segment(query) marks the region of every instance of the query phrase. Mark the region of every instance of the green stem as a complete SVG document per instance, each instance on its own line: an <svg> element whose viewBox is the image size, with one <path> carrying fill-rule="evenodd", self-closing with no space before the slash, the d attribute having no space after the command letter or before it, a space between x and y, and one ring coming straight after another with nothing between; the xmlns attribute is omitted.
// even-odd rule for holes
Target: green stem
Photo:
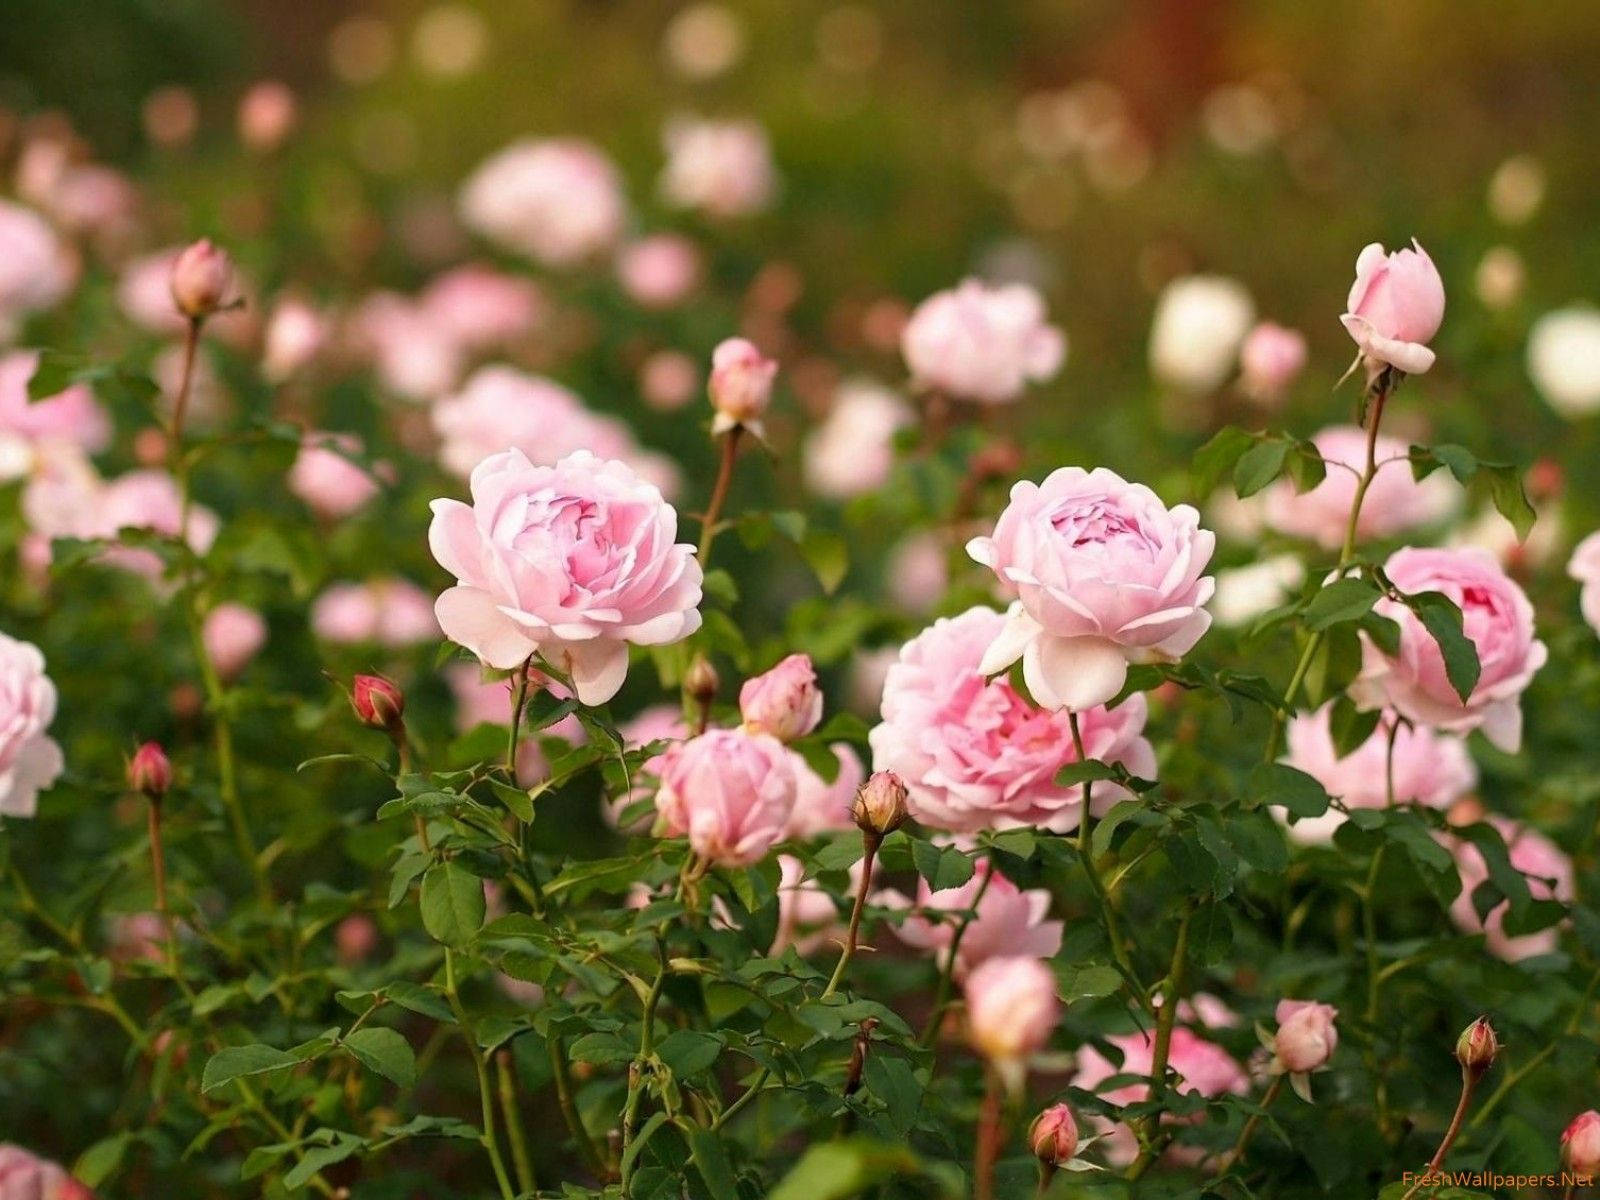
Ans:
<svg viewBox="0 0 1600 1200"><path fill-rule="evenodd" d="M620 1181L624 1197L632 1197L631 1187L634 1164L628 1153L635 1135L638 1115L644 1094L644 1076L654 1052L654 1028L655 1016L669 971L665 958L665 949L658 944L661 963L655 979L644 1001L639 1049L629 1069L627 1094L622 1123L622 1168Z"/></svg>
<svg viewBox="0 0 1600 1200"><path fill-rule="evenodd" d="M1090 835L1092 780L1084 779L1082 806L1077 834L1077 845L1080 856L1087 863L1089 859L1090 849ZM1078 712L1068 709L1068 715L1072 741L1075 753L1075 761L1081 765L1085 760L1085 749L1082 737Z"/></svg>
<svg viewBox="0 0 1600 1200"><path fill-rule="evenodd" d="M926 1047L932 1044L949 1004L953 990L953 981L960 945L992 878L994 869L992 863L985 863L985 872L973 897L970 911L962 917L955 930L944 963L941 964L933 1008L928 1021L919 1038L919 1045Z"/></svg>
<svg viewBox="0 0 1600 1200"><path fill-rule="evenodd" d="M516 673L506 752L505 767L507 775L511 782L515 783L517 775L518 742L521 719L527 696L532 659L531 655L523 663Z"/></svg>
<svg viewBox="0 0 1600 1200"><path fill-rule="evenodd" d="M772 1074L771 1069L763 1067L754 1082L721 1113L712 1123L710 1127L713 1132L721 1129L738 1113L756 1098L763 1089Z"/></svg>
<svg viewBox="0 0 1600 1200"><path fill-rule="evenodd" d="M1178 1000L1186 965L1190 925L1194 910L1187 905L1179 922L1172 959L1161 991L1163 1002L1157 1014L1157 1023L1152 1050L1152 1060L1149 1078L1151 1099L1158 1102L1164 1097L1167 1085L1166 1079L1172 1036L1177 1014ZM1141 1120L1137 1130L1138 1140L1144 1148L1130 1171L1128 1178L1137 1179L1154 1159L1153 1139L1158 1119L1152 1115Z"/></svg>
<svg viewBox="0 0 1600 1200"><path fill-rule="evenodd" d="M836 991L855 952L864 910L872 880L875 857L881 842L881 836L867 832L863 836L864 846L863 869L847 931L846 938L834 971L820 999L825 1000Z"/></svg>
<svg viewBox="0 0 1600 1200"><path fill-rule="evenodd" d="M509 1050L503 1049L496 1054L497 1080L501 1112L506 1129L519 1191L524 1193L533 1192L537 1187L536 1177L526 1143L522 1117L516 1094L516 1086Z"/></svg>
<svg viewBox="0 0 1600 1200"><path fill-rule="evenodd" d="M1285 1075L1281 1074L1274 1077L1258 1108L1247 1121L1234 1145L1219 1164L1218 1173L1223 1175L1243 1156L1257 1128L1264 1116L1281 1091Z"/></svg>
<svg viewBox="0 0 1600 1200"><path fill-rule="evenodd" d="M577 1145L584 1162L597 1177L603 1177L606 1171L598 1150L584 1125L576 1104L570 1071L560 1039L552 1035L548 1042L548 1050L559 1106L566 1124Z"/></svg>
<svg viewBox="0 0 1600 1200"><path fill-rule="evenodd" d="M453 949L446 946L444 956L446 979L446 997L469 1049L477 1077L482 1124L482 1143L489 1159L503 1200L515 1200L515 1194L500 1151L494 1113L493 1092L490 1083L484 1057L480 1052L474 1026L460 1001L457 986Z"/></svg>

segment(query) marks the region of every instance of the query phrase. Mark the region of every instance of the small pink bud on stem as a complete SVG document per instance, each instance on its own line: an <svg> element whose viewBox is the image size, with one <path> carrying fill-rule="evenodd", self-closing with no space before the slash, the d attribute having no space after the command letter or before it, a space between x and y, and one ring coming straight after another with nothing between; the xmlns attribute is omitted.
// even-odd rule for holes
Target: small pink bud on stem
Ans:
<svg viewBox="0 0 1600 1200"><path fill-rule="evenodd" d="M140 746L128 763L127 776L130 787L152 801L159 801L170 789L172 781L172 770L170 761L162 747L157 742L149 741Z"/></svg>
<svg viewBox="0 0 1600 1200"><path fill-rule="evenodd" d="M179 312L195 323L203 321L228 305L234 282L234 271L231 257L208 239L202 238L185 248L174 262L170 284L173 301Z"/></svg>
<svg viewBox="0 0 1600 1200"><path fill-rule="evenodd" d="M1479 1077L1492 1066L1499 1051L1498 1039L1486 1017L1480 1017L1465 1029L1457 1040L1455 1055L1464 1072Z"/></svg>
<svg viewBox="0 0 1600 1200"><path fill-rule="evenodd" d="M404 697L398 686L384 677L375 675L357 675L352 682L352 705L359 719L366 725L392 733L398 729L403 729Z"/></svg>
<svg viewBox="0 0 1600 1200"><path fill-rule="evenodd" d="M901 827L907 819L907 788L897 774L887 771L873 773L857 791L852 806L852 819L867 839L880 841L883 837Z"/></svg>

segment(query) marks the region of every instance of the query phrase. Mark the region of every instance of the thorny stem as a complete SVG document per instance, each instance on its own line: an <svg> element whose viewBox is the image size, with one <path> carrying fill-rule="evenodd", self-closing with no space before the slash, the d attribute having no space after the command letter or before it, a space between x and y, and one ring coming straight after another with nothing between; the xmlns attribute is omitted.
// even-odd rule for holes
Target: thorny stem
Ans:
<svg viewBox="0 0 1600 1200"><path fill-rule="evenodd" d="M1459 1100L1449 1126L1423 1175L1404 1193L1401 1200L1409 1200L1423 1185L1423 1180L1437 1173L1445 1157L1459 1134L1480 1074L1465 1068L1462 1073L1462 1086Z"/></svg>
<svg viewBox="0 0 1600 1200"><path fill-rule="evenodd" d="M715 536L717 523L727 497L742 430L741 426L736 425L723 434L720 461L712 492L703 518L697 552L698 561L704 568Z"/></svg>
<svg viewBox="0 0 1600 1200"><path fill-rule="evenodd" d="M824 1000L836 991L856 950L861 922L871 883L875 858L882 840L881 835L870 833L863 833L864 847L863 868L846 935L837 964L827 985L820 998Z"/></svg>
<svg viewBox="0 0 1600 1200"><path fill-rule="evenodd" d="M507 1048L496 1052L496 1072L501 1113L507 1132L519 1191L525 1193L535 1191L537 1186L535 1174L525 1139L522 1116L516 1094L516 1083L512 1067L511 1053Z"/></svg>
<svg viewBox="0 0 1600 1200"><path fill-rule="evenodd" d="M1249 1117L1234 1145L1218 1165L1218 1174L1225 1174L1235 1163L1241 1159L1262 1119L1281 1091L1285 1075L1281 1074L1274 1077L1260 1103L1258 1110Z"/></svg>

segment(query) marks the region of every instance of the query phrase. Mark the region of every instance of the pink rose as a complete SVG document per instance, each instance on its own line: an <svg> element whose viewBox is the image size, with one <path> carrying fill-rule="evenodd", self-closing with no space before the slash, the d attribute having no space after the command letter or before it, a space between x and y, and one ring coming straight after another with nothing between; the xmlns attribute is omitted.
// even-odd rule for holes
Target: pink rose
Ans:
<svg viewBox="0 0 1600 1200"><path fill-rule="evenodd" d="M1393 715L1387 715L1366 741L1341 758L1336 752L1330 727L1332 704L1311 713L1297 714L1288 725L1286 764L1312 776L1348 808L1379 809L1388 805L1387 778L1389 768L1388 727ZM1401 725L1395 737L1392 765L1395 803L1445 808L1472 790L1477 781L1477 771L1462 739L1437 732L1426 726ZM1302 844L1326 844L1347 817L1332 807L1321 817L1298 820L1288 828L1291 839Z"/></svg>
<svg viewBox="0 0 1600 1200"><path fill-rule="evenodd" d="M239 674L257 654L266 641L267 629L265 621L257 611L239 603L222 603L208 613L203 624L202 635L207 654L219 675L225 679L231 679Z"/></svg>
<svg viewBox="0 0 1600 1200"><path fill-rule="evenodd" d="M826 418L806 436L803 451L803 472L806 485L819 496L841 500L878 489L887 482L894 463L894 441L898 432L916 421L913 412L897 394L870 381L857 381L840 386Z"/></svg>
<svg viewBox="0 0 1600 1200"><path fill-rule="evenodd" d="M707 388L716 414L712 428L713 434L721 434L737 427L747 428L758 437L763 437L762 418L769 404L778 364L762 355L758 348L742 337L723 340L714 350Z"/></svg>
<svg viewBox="0 0 1600 1200"><path fill-rule="evenodd" d="M177 306L173 293L173 276L180 258L189 247L172 246L130 261L122 269L117 288L118 304L127 317L147 332L163 336L180 337L189 320ZM248 306L217 313L207 322L207 330L218 334L231 344L237 344L248 336L254 324L253 308ZM236 300L245 290L236 273L230 271L224 302ZM209 282L216 283L214 275Z"/></svg>
<svg viewBox="0 0 1600 1200"><path fill-rule="evenodd" d="M439 597L435 610L444 633L496 669L513 669L536 653L572 678L580 702L592 705L608 701L621 686L628 668L628 645L673 644L693 633L700 625L701 569L689 544L676 544L677 514L659 492L624 464L580 451L549 467L536 466L516 449L486 458L471 475L472 506L450 499L435 499L429 537L432 554L459 582Z"/></svg>
<svg viewBox="0 0 1600 1200"><path fill-rule="evenodd" d="M59 746L46 732L56 713L57 691L46 674L43 656L34 645L0 634L0 816L31 817L36 813L38 792L51 786L61 774L65 763Z"/></svg>
<svg viewBox="0 0 1600 1200"><path fill-rule="evenodd" d="M767 733L786 743L811 733L822 720L823 698L810 657L804 654L791 654L765 673L747 680L742 686L739 697L740 714L745 728L750 731Z"/></svg>
<svg viewBox="0 0 1600 1200"><path fill-rule="evenodd" d="M990 679L979 670L985 653L1005 629L1006 617L987 607L975 607L953 618L941 618L906 645L884 680L881 722L869 735L875 769L894 771L907 783L911 814L924 825L961 832L1035 824L1063 833L1079 825L1083 785L1059 786L1053 781L1060 768L1076 760L1068 715L1039 708L1022 696L1003 675ZM1099 705L1080 713L1080 728L1089 757L1124 765L1137 777L1152 778L1157 768L1153 749L1142 733L1147 715L1146 698L1136 694L1111 711ZM1091 792L1099 812L1128 794L1119 785L1102 781Z"/></svg>
<svg viewBox="0 0 1600 1200"><path fill-rule="evenodd" d="M1488 552L1474 549L1403 549L1392 554L1383 568L1390 581L1404 595L1439 591L1454 601L1464 614L1463 632L1476 648L1480 669L1479 680L1465 703L1448 680L1439 646L1412 610L1393 600L1381 600L1374 610L1400 624L1399 656L1390 659L1363 633L1363 666L1349 693L1362 709L1390 707L1410 721L1461 735L1480 727L1492 743L1511 754L1520 747L1522 727L1520 696L1547 658L1547 647L1534 636L1534 612L1525 594Z"/></svg>
<svg viewBox="0 0 1600 1200"><path fill-rule="evenodd" d="M1342 547L1360 471L1365 469L1367 433L1355 426L1337 426L1324 429L1311 439L1328 468L1322 482L1305 493L1297 493L1289 480L1278 480L1263 493L1265 522L1276 531L1312 540L1328 551ZM1418 482L1412 474L1406 443L1379 434L1375 446L1376 471L1367 490L1358 520L1357 535L1360 540L1383 539L1435 524L1449 516L1461 502L1462 491L1446 471L1437 471Z"/></svg>
<svg viewBox="0 0 1600 1200"><path fill-rule="evenodd" d="M477 264L466 264L439 275L423 291L418 302L422 314L449 337L468 350L484 350L513 343L528 334L543 317L547 303L533 282Z"/></svg>
<svg viewBox="0 0 1600 1200"><path fill-rule="evenodd" d="M1574 550L1567 566L1567 574L1581 584L1580 599L1580 609L1585 620L1596 632L1600 634L1600 530L1582 539Z"/></svg>
<svg viewBox="0 0 1600 1200"><path fill-rule="evenodd" d="M759 861L783 838L796 798L796 780L789 750L769 735L718 729L670 746L655 762L653 769L660 781L655 801L667 836L687 836L691 848L707 861L727 865L748 865Z"/></svg>
<svg viewBox="0 0 1600 1200"><path fill-rule="evenodd" d="M503 149L479 166L461 189L458 206L465 225L503 248L525 255L551 267L572 267L609 249L619 240L628 214L618 175L610 160L590 143L576 139L520 140Z"/></svg>
<svg viewBox="0 0 1600 1200"><path fill-rule="evenodd" d="M1306 340L1301 332L1264 320L1255 326L1247 336L1240 350L1241 385L1248 396L1260 403L1271 404L1281 399L1304 368L1307 358Z"/></svg>
<svg viewBox="0 0 1600 1200"><path fill-rule="evenodd" d="M1592 1177L1600 1173L1600 1113L1592 1109L1577 1116L1562 1133L1560 1139L1562 1165L1571 1173Z"/></svg>
<svg viewBox="0 0 1600 1200"><path fill-rule="evenodd" d="M724 218L746 215L767 207L776 191L777 180L765 131L753 120L720 121L677 117L668 122L663 138L669 158L658 183L662 197L677 207L698 209L713 217Z"/></svg>
<svg viewBox="0 0 1600 1200"><path fill-rule="evenodd" d="M220 527L216 515L202 506L191 504L185 520L180 489L171 475L159 470L130 471L98 488L94 499L93 525L85 536L115 539L122 529L147 530L176 539L186 523L186 542L197 555L207 553ZM152 578L160 576L162 565L155 552L132 546L119 546L107 551L105 561Z"/></svg>
<svg viewBox="0 0 1600 1200"><path fill-rule="evenodd" d="M319 311L306 302L291 297L279 300L273 309L265 330L261 372L269 382L281 383L298 373L311 363L329 339L328 321Z"/></svg>
<svg viewBox="0 0 1600 1200"><path fill-rule="evenodd" d="M1277 1061L1285 1071L1297 1074L1317 1070L1327 1064L1338 1044L1337 1009L1330 1005L1309 1001L1284 999L1277 1005L1275 1016L1278 1026L1274 1042L1274 1051Z"/></svg>
<svg viewBox="0 0 1600 1200"><path fill-rule="evenodd" d="M1079 1143L1078 1126L1071 1110L1065 1103L1058 1103L1043 1111L1030 1126L1028 1141L1036 1159L1053 1166L1059 1166L1071 1161L1076 1155Z"/></svg>
<svg viewBox="0 0 1600 1200"><path fill-rule="evenodd" d="M30 447L46 440L73 442L89 455L103 451L110 442L111 426L107 415L86 384L72 384L54 395L37 400L29 400L27 386L37 370L40 355L35 351L17 351L0 356L0 438L13 437Z"/></svg>
<svg viewBox="0 0 1600 1200"><path fill-rule="evenodd" d="M1189 651L1211 625L1203 606L1214 592L1214 580L1203 575L1215 546L1214 534L1200 528L1197 510L1185 504L1169 510L1149 488L1128 482L1103 467L1087 473L1073 466L1053 471L1040 486L1024 480L1016 484L992 536L973 539L966 549L975 560L991 568L1021 598L978 668L985 674L995 674L1022 658L1026 683L1035 700L1047 708L1082 710L1107 702L1122 689L1129 662L1176 659Z"/></svg>
<svg viewBox="0 0 1600 1200"><path fill-rule="evenodd" d="M1498 957L1510 962L1555 951L1559 938L1558 929L1550 928L1519 936L1506 935L1503 926L1508 904L1504 901L1489 912L1487 922L1480 919L1471 897L1475 889L1488 878L1488 870L1477 847L1458 837L1451 844L1463 886L1451 907L1451 915L1459 929L1469 933L1484 932L1486 948ZM1499 831L1508 848L1511 865L1525 875L1532 898L1570 903L1574 897L1574 872L1570 858L1558 846L1534 829L1493 813L1485 819Z"/></svg>
<svg viewBox="0 0 1600 1200"><path fill-rule="evenodd" d="M72 1178L59 1165L38 1157L16 1145L0 1144L0 1200L94 1200L94 1193L89 1187Z"/></svg>
<svg viewBox="0 0 1600 1200"><path fill-rule="evenodd" d="M287 477L288 488L323 519L336 520L349 516L367 504L379 492L379 484L370 471L351 459L364 453L363 443L356 435L345 433L312 432L307 434Z"/></svg>
<svg viewBox="0 0 1600 1200"><path fill-rule="evenodd" d="M1033 288L1019 283L992 287L970 278L954 288L936 293L919 304L901 333L901 349L915 385L946 393L958 399L990 404L1015 400L1029 382L1041 382L1055 375L1064 361L1067 343L1059 328L1045 324L1044 300Z"/></svg>
<svg viewBox="0 0 1600 1200"><path fill-rule="evenodd" d="M71 252L42 217L29 208L0 200L0 341L13 337L22 319L31 313L53 307L71 291L77 276L77 264Z"/></svg>
<svg viewBox="0 0 1600 1200"><path fill-rule="evenodd" d="M866 771L856 752L848 743L838 742L829 746L838 763L838 771L830 784L800 754L790 751L797 782L796 801L785 837L795 839L808 839L827 832L852 828L851 808L856 792L866 778Z"/></svg>
<svg viewBox="0 0 1600 1200"><path fill-rule="evenodd" d="M1024 891L985 861L979 861L973 877L964 885L935 892L920 880L915 906L900 893L887 889L875 899L881 906L911 909L896 931L900 939L910 946L935 952L941 963L947 958L957 924L964 913L974 913L959 943L953 974L962 979L990 958L1020 956L1050 958L1060 950L1064 926L1062 921L1047 919L1052 897L1044 888Z"/></svg>
<svg viewBox="0 0 1600 1200"><path fill-rule="evenodd" d="M1445 308L1445 295L1442 280L1431 259L1414 238L1411 248L1388 253L1380 243L1368 244L1357 258L1356 275L1341 322L1356 343L1371 376L1387 365L1407 374L1422 374L1432 367L1436 355L1427 345L1441 326Z"/></svg>
<svg viewBox="0 0 1600 1200"><path fill-rule="evenodd" d="M1054 977L1047 966L1036 957L991 957L969 975L964 984L969 1037L973 1047L983 1056L1003 1067L1019 1066L1046 1046L1061 1013Z"/></svg>
<svg viewBox="0 0 1600 1200"><path fill-rule="evenodd" d="M631 243L618 254L616 269L621 287L635 303L646 309L667 309L679 304L699 284L702 268L700 252L693 241L679 234L656 234Z"/></svg>
<svg viewBox="0 0 1600 1200"><path fill-rule="evenodd" d="M310 619L313 632L322 640L341 644L372 643L397 648L435 640L440 633L430 596L411 581L397 577L385 577L362 583L343 583L330 586L313 602Z"/></svg>

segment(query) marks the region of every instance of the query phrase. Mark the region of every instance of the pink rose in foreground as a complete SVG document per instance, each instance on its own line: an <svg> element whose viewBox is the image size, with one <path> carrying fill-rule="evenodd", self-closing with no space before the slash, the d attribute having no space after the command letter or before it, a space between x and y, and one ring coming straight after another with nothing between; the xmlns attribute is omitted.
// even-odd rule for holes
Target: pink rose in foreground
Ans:
<svg viewBox="0 0 1600 1200"><path fill-rule="evenodd" d="M1273 404L1281 400L1303 369L1307 359L1307 347L1304 334L1269 321L1263 321L1255 326L1247 336L1240 350L1241 385L1247 396L1263 404Z"/></svg>
<svg viewBox="0 0 1600 1200"><path fill-rule="evenodd" d="M38 792L53 785L65 766L60 747L46 732L56 713L57 695L54 685L45 674L45 661L38 648L0 633L0 817L34 817Z"/></svg>
<svg viewBox="0 0 1600 1200"><path fill-rule="evenodd" d="M484 350L511 344L529 333L543 316L547 303L533 282L478 264L465 264L435 277L418 299L420 311L437 328L469 350Z"/></svg>
<svg viewBox="0 0 1600 1200"><path fill-rule="evenodd" d="M1462 881L1462 890L1451 906L1451 915L1458 928L1468 933L1484 932L1487 950L1508 962L1555 951L1559 940L1558 928L1549 928L1518 936L1507 935L1502 928L1508 905L1504 901L1489 912L1487 922L1480 920L1472 900L1472 893L1488 876L1487 868L1477 847L1458 837L1451 846ZM1531 827L1494 813L1484 818L1498 830L1507 845L1512 866L1525 875L1531 895L1537 900L1554 900L1569 904L1574 898L1574 873L1570 857L1549 839Z"/></svg>
<svg viewBox="0 0 1600 1200"><path fill-rule="evenodd" d="M671 746L652 765L660 781L655 801L667 836L686 836L693 851L710 862L733 866L757 863L783 837L796 799L796 781L789 750L769 735L717 729Z"/></svg>
<svg viewBox="0 0 1600 1200"><path fill-rule="evenodd" d="M1407 374L1422 374L1432 367L1436 354L1427 346L1442 324L1445 307L1444 287L1438 271L1424 249L1413 239L1412 248L1387 253L1381 243L1368 244L1357 258L1356 275L1341 322L1358 346L1370 378L1387 365Z"/></svg>
<svg viewBox="0 0 1600 1200"><path fill-rule="evenodd" d="M335 520L349 516L367 504L379 492L379 484L370 471L353 460L353 456L362 456L364 449L361 439L353 434L343 433L312 432L307 434L287 477L288 489L324 519Z"/></svg>
<svg viewBox="0 0 1600 1200"><path fill-rule="evenodd" d="M108 417L88 386L80 383L72 384L55 394L35 401L29 399L27 387L38 367L40 357L37 351L17 351L0 356L0 437L14 437L29 447L46 440L71 442L90 455L103 451L110 441L111 427Z"/></svg>
<svg viewBox="0 0 1600 1200"><path fill-rule="evenodd" d="M1443 657L1434 638L1410 609L1393 600L1381 600L1374 610L1400 625L1399 654L1390 659L1363 633L1363 666L1350 688L1351 697L1363 709L1391 707L1408 720L1448 732L1464 734L1481 727L1491 743L1512 754L1520 748L1522 729L1520 696L1547 658L1547 647L1535 637L1533 608L1522 590L1487 552L1474 549L1404 549L1390 556L1383 568L1391 583L1405 595L1439 591L1454 601L1463 613L1463 632L1476 648L1480 666L1479 680L1464 704L1447 677Z"/></svg>
<svg viewBox="0 0 1600 1200"><path fill-rule="evenodd" d="M1054 775L1076 759L1068 714L1041 709L1022 696L1004 675L989 679L980 669L984 655L1006 627L1006 616L985 607L975 607L953 618L941 618L906 645L884 680L881 722L869 735L875 769L895 771L909 787L911 814L924 825L961 832L1035 824L1061 833L1076 828L1081 817L1082 785L1057 786ZM1157 767L1153 749L1142 733L1148 712L1145 696L1136 693L1112 711L1098 705L1080 714L1080 728L1089 758L1125 765L1134 776L1153 779ZM1097 812L1128 796L1125 789L1111 782L1098 782L1091 793Z"/></svg>
<svg viewBox="0 0 1600 1200"><path fill-rule="evenodd" d="M826 418L804 438L803 471L807 488L821 496L840 500L878 489L887 482L894 464L894 443L897 432L915 423L915 416L898 394L869 381L855 381L839 387Z"/></svg>
<svg viewBox="0 0 1600 1200"><path fill-rule="evenodd" d="M266 641L267 629L265 621L257 611L239 603L222 603L208 613L203 624L202 635L207 654L219 675L227 681L239 674L257 654Z"/></svg>
<svg viewBox="0 0 1600 1200"><path fill-rule="evenodd" d="M611 248L620 238L628 213L617 172L609 159L590 143L576 139L523 140L511 144L481 164L461 188L458 207L465 225L504 248L557 268L574 266Z"/></svg>
<svg viewBox="0 0 1600 1200"><path fill-rule="evenodd" d="M762 419L769 404L778 364L775 360L767 358L748 339L728 338L714 349L707 390L716 413L712 428L713 434L721 434L738 427L748 428L757 438L764 436Z"/></svg>
<svg viewBox="0 0 1600 1200"><path fill-rule="evenodd" d="M535 466L520 450L511 450L484 460L471 474L472 505L449 499L434 500L429 539L434 556L459 582L439 597L435 610L444 633L496 669L512 669L536 653L572 679L580 702L592 705L608 701L621 686L627 671L629 645L673 644L694 632L700 625L701 569L689 544L676 544L677 512L626 464L579 451L548 467Z"/></svg>
<svg viewBox="0 0 1600 1200"><path fill-rule="evenodd" d="M1046 964L1033 957L1004 957L988 959L968 976L964 984L969 1038L975 1050L1004 1069L1016 1069L1047 1045L1061 1012L1054 977Z"/></svg>
<svg viewBox="0 0 1600 1200"><path fill-rule="evenodd" d="M745 728L750 731L767 733L785 742L800 738L813 731L822 719L823 697L810 656L792 653L768 671L744 682L739 695L740 714Z"/></svg>
<svg viewBox="0 0 1600 1200"><path fill-rule="evenodd" d="M1016 484L991 536L970 540L967 551L1019 594L1004 627L979 664L982 674L996 674L1021 658L1028 690L1045 708L1083 710L1108 701L1122 689L1129 663L1177 659L1189 651L1209 627L1211 619L1203 607L1214 592L1214 579L1203 574L1214 549L1215 535L1199 527L1199 514L1188 504L1168 509L1148 487L1130 483L1103 467L1090 472L1072 466L1054 471L1039 485L1026 481Z"/></svg>
<svg viewBox="0 0 1600 1200"><path fill-rule="evenodd" d="M658 183L662 197L677 207L698 209L713 217L724 218L746 215L766 208L775 193L777 180L765 131L753 120L720 121L677 117L668 122L663 138L669 158Z"/></svg>
<svg viewBox="0 0 1600 1200"><path fill-rule="evenodd" d="M851 811L856 792L866 778L866 770L850 743L838 742L829 746L839 766L832 782L827 781L799 753L790 751L797 782L796 801L785 836L794 839L808 839L824 833L853 827Z"/></svg>
<svg viewBox="0 0 1600 1200"><path fill-rule="evenodd" d="M1365 469L1367 433L1355 426L1336 426L1322 430L1311 439L1327 466L1324 481L1305 493L1297 493L1289 479L1278 480L1263 493L1265 519L1268 526L1280 532L1312 540L1328 551L1342 547L1360 471ZM1367 490L1357 524L1357 536L1360 541L1384 539L1436 524L1452 514L1462 501L1462 490L1447 471L1436 471L1420 481L1413 476L1406 443L1380 434L1375 443L1376 472Z"/></svg>
<svg viewBox="0 0 1600 1200"><path fill-rule="evenodd" d="M0 1200L94 1200L94 1193L90 1188L69 1176L60 1165L38 1157L16 1145L0 1144Z"/></svg>
<svg viewBox="0 0 1600 1200"><path fill-rule="evenodd" d="M1580 610L1585 620L1596 632L1600 634L1600 530L1583 538L1575 548L1567 565L1567 574L1581 584L1580 599Z"/></svg>
<svg viewBox="0 0 1600 1200"><path fill-rule="evenodd" d="M1275 1016L1278 1026L1274 1041L1275 1058L1285 1071L1297 1074L1317 1070L1328 1063L1338 1044L1337 1009L1330 1005L1309 1001L1284 999L1277 1005Z"/></svg>
<svg viewBox="0 0 1600 1200"><path fill-rule="evenodd" d="M1560 1139L1562 1165L1571 1173L1593 1177L1600 1173L1600 1113L1592 1109L1577 1116L1562 1133Z"/></svg>
<svg viewBox="0 0 1600 1200"><path fill-rule="evenodd" d="M628 244L618 255L616 270L621 287L636 304L648 309L664 309L673 307L685 299L699 283L702 270L700 251L692 240L681 235L668 233L652 235Z"/></svg>
<svg viewBox="0 0 1600 1200"><path fill-rule="evenodd" d="M1050 959L1060 950L1064 926L1062 921L1047 919L1051 901L1050 893L1043 889L1023 890L985 861L979 861L973 877L965 885L931 892L925 880L919 881L917 899L909 914L895 932L908 945L933 952L943 965L960 918L969 911L974 913L959 944L953 974L962 979L990 958L1021 956ZM888 889L874 899L883 907L907 907L912 903L899 893Z"/></svg>
<svg viewBox="0 0 1600 1200"><path fill-rule="evenodd" d="M31 313L53 307L68 294L76 280L77 266L71 253L45 220L29 208L0 199L0 342L13 336L22 319Z"/></svg>
<svg viewBox="0 0 1600 1200"><path fill-rule="evenodd" d="M401 577L382 577L363 583L344 583L331 585L313 602L310 619L313 632L323 640L341 644L371 643L398 648L435 640L440 636L431 596L417 585Z"/></svg>
<svg viewBox="0 0 1600 1200"><path fill-rule="evenodd" d="M1336 752L1331 730L1331 703L1312 713L1296 714L1287 727L1287 752L1281 761L1315 778L1331 796L1341 799L1348 808L1378 809L1388 806L1387 778L1390 767L1387 730L1394 718L1388 713L1364 742L1342 758ZM1415 803L1442 810L1476 787L1478 773L1462 739L1426 727L1402 724L1396 734L1392 762L1395 804ZM1287 828L1291 839L1302 844L1326 844L1348 817L1331 806L1323 816L1298 820Z"/></svg>
<svg viewBox="0 0 1600 1200"><path fill-rule="evenodd" d="M1059 329L1046 324L1044 299L1032 288L1021 283L991 287L976 279L967 279L955 288L933 294L916 308L901 334L901 349L915 385L946 393L958 399L990 404L1016 400L1028 383L1045 381L1055 375L1064 361L1067 342Z"/></svg>

